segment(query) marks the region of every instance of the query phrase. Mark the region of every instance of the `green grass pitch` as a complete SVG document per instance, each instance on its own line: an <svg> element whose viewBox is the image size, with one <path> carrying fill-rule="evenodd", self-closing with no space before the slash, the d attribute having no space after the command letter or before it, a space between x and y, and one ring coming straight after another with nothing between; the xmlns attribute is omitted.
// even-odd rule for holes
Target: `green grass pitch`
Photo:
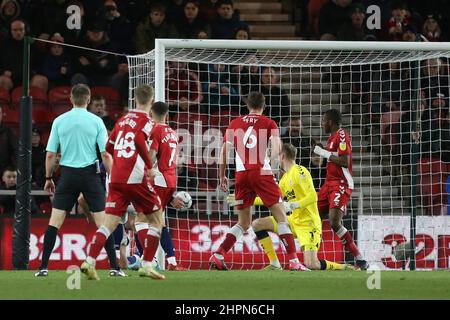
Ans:
<svg viewBox="0 0 450 320"><path fill-rule="evenodd" d="M340 271L291 272L287 271L276 272L262 271L230 271L226 272L208 271L165 272L166 280L160 281L139 277L136 272L130 271L128 278L112 278L108 276L107 271L99 270L100 281L89 281L81 274L80 289L69 290L66 283L70 275L63 271L51 271L48 278L35 278L32 271L0 271L0 299L133 299L201 300L205 299L222 300L231 299L244 300L249 299L262 300L293 299L297 300L310 299L328 300L333 299L450 299L450 271L419 272L405 272L387 271L381 272L380 279L381 289L368 290L367 285L368 278L373 275L362 271Z"/></svg>

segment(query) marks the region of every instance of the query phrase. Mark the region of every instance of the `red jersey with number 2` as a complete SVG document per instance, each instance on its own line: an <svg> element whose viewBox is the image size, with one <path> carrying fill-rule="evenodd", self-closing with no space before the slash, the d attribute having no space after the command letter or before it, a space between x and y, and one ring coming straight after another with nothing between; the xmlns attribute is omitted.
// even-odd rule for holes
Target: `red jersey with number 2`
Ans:
<svg viewBox="0 0 450 320"><path fill-rule="evenodd" d="M279 136L279 131L277 125L273 120L263 115L250 114L245 116L234 119L230 124L225 133L225 141L233 144L235 150L236 170L237 172L257 169L271 170L270 161L268 154L268 149L269 141L272 136Z"/></svg>
<svg viewBox="0 0 450 320"><path fill-rule="evenodd" d="M348 132L341 128L337 132L330 136L328 140L326 149L336 156L347 155L348 159L348 168L341 167L337 165L330 161L327 162L327 168L326 182L339 182L339 184L344 184L350 189L354 189L354 184L352 176L352 149L351 144L350 137Z"/></svg>
<svg viewBox="0 0 450 320"><path fill-rule="evenodd" d="M118 120L112 132L111 132L107 146L107 151L113 155L113 164L111 172L110 183L131 184L140 184L146 182L146 170L151 168L151 163L145 164L149 162L140 155L147 156L149 160L148 148L150 143L150 135L154 126L153 122L146 112L136 110L132 110ZM141 155L139 146L143 146L145 150L141 150Z"/></svg>
<svg viewBox="0 0 450 320"><path fill-rule="evenodd" d="M175 131L167 124L155 124L155 125L151 134L151 149L157 152L157 171L160 171L155 178L155 185L162 187L176 187L177 184L176 169L177 151L178 137Z"/></svg>

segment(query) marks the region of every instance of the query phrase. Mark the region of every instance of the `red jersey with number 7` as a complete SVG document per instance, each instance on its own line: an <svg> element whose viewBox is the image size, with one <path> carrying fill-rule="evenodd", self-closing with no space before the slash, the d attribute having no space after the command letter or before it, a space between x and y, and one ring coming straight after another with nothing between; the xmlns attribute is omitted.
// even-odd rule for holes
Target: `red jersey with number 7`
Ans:
<svg viewBox="0 0 450 320"><path fill-rule="evenodd" d="M107 152L113 155L113 162L110 179L110 183L131 184L137 184L146 183L146 170L152 168L149 152L150 136L154 126L154 123L146 112L138 110L132 110L117 121L115 126L110 135L107 145Z"/></svg>
<svg viewBox="0 0 450 320"><path fill-rule="evenodd" d="M352 176L352 148L349 133L341 128L330 136L328 140L326 149L336 156L347 155L348 161L348 167L346 168L337 165L330 161L327 162L327 168L326 181L331 182L338 182L341 184L345 184L350 189L354 189L354 184Z"/></svg>
<svg viewBox="0 0 450 320"><path fill-rule="evenodd" d="M268 152L269 141L271 137L279 136L279 132L276 122L264 115L250 114L245 116L234 119L230 124L225 133L225 141L232 144L235 150L235 163L237 172L249 170L259 169L271 171L270 160Z"/></svg>
<svg viewBox="0 0 450 320"><path fill-rule="evenodd" d="M157 152L157 175L155 176L154 183L157 186L168 188L176 187L177 185L176 167L177 153L178 137L175 131L167 124L155 124L155 125L151 134L151 140L152 142L150 148Z"/></svg>

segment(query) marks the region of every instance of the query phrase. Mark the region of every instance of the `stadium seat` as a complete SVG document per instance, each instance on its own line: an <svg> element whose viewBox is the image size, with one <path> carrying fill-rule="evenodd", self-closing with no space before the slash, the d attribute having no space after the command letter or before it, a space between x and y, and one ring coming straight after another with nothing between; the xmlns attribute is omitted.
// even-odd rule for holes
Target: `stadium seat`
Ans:
<svg viewBox="0 0 450 320"><path fill-rule="evenodd" d="M425 209L427 214L436 215L441 214L442 206L447 203L447 196L445 189L445 183L448 173L448 165L440 160L439 158L421 158L418 168L418 177L419 193L421 196L422 204L426 207Z"/></svg>
<svg viewBox="0 0 450 320"><path fill-rule="evenodd" d="M50 135L50 130L44 130L41 134L41 143L45 146L46 146Z"/></svg>
<svg viewBox="0 0 450 320"><path fill-rule="evenodd" d="M120 106L121 102L120 94L114 89L110 87L104 86L97 86L91 88L91 95L100 95L104 97L106 101L106 104L107 108L116 108Z"/></svg>
<svg viewBox="0 0 450 320"><path fill-rule="evenodd" d="M39 209L40 209L42 213L46 214L50 214L52 210L52 203L50 202L44 202L39 205Z"/></svg>
<svg viewBox="0 0 450 320"><path fill-rule="evenodd" d="M123 114L123 108L119 106L120 107L112 108L108 108L107 106L107 111L110 117L111 117L115 120L118 120Z"/></svg>
<svg viewBox="0 0 450 320"><path fill-rule="evenodd" d="M11 102L11 98L9 93L8 90L4 89L5 88L0 88L0 106L3 107L9 107Z"/></svg>
<svg viewBox="0 0 450 320"><path fill-rule="evenodd" d="M19 126L19 120L20 118L18 110L10 109L3 109L3 122L8 125L13 127L18 128Z"/></svg>
<svg viewBox="0 0 450 320"><path fill-rule="evenodd" d="M36 125L45 126L50 125L52 121L56 118L56 116L52 111L41 109L33 109L33 120Z"/></svg>
<svg viewBox="0 0 450 320"><path fill-rule="evenodd" d="M34 87L33 86L29 88L29 94L32 98L33 104L33 108L36 109L46 109L48 104L48 98L46 92L41 89L42 88ZM19 108L20 100L23 95L23 88L24 87L20 86L14 89L13 88L11 99L11 106L18 109Z"/></svg>
<svg viewBox="0 0 450 320"><path fill-rule="evenodd" d="M71 109L71 105L70 98L71 87L67 86L61 86L50 89L48 95L48 100L50 107L51 110L57 114L60 114L67 111Z"/></svg>

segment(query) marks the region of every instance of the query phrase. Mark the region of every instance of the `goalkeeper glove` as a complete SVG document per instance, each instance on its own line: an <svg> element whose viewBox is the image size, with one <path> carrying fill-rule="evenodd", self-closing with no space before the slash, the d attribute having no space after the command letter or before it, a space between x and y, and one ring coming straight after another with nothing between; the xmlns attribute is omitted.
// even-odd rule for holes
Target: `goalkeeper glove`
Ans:
<svg viewBox="0 0 450 320"><path fill-rule="evenodd" d="M229 194L227 197L227 201L228 205L232 207L236 205L236 203L235 194Z"/></svg>
<svg viewBox="0 0 450 320"><path fill-rule="evenodd" d="M324 149L319 146L316 145L313 151L316 154L327 159L329 159L332 153Z"/></svg>
<svg viewBox="0 0 450 320"><path fill-rule="evenodd" d="M292 212L295 209L300 208L300 206L298 202L283 202L283 205L285 209L285 212L288 213Z"/></svg>

